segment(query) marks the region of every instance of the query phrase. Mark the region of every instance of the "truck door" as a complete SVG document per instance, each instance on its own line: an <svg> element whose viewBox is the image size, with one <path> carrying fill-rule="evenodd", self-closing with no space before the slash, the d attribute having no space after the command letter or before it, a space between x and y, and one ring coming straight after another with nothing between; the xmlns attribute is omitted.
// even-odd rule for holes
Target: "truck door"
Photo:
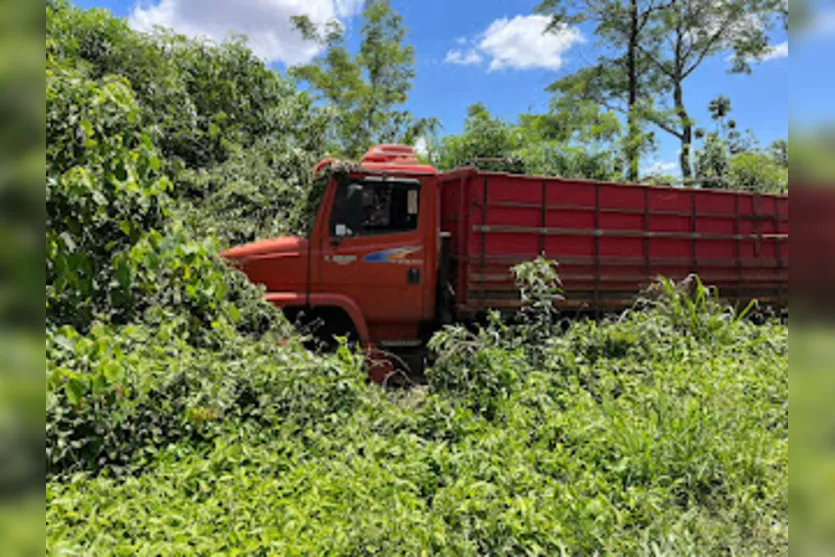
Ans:
<svg viewBox="0 0 835 557"><path fill-rule="evenodd" d="M423 317L423 286L428 278L426 268L428 258L423 243L422 228L430 207L422 207L424 193L419 180L398 178L366 177L361 179L345 177L338 184L326 232L322 237L321 251L322 259L319 285L322 291L347 294L357 302L371 328L386 324L417 324ZM391 336L396 337L396 327L392 327Z"/></svg>

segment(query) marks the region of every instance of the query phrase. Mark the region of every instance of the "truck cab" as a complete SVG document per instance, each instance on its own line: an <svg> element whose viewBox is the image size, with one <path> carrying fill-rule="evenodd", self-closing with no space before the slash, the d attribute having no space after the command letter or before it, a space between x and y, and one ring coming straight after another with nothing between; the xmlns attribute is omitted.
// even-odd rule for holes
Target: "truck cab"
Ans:
<svg viewBox="0 0 835 557"><path fill-rule="evenodd" d="M371 149L357 166L330 160L322 161L315 170L316 185L307 204L315 215L304 237L286 237L256 242L232 248L220 255L232 262L254 282L265 285L267 300L279 307L292 319L299 315L322 318L330 334L355 336L363 344L390 348L420 345L434 318L440 241L437 172L432 166L420 164L409 146L381 145Z"/></svg>

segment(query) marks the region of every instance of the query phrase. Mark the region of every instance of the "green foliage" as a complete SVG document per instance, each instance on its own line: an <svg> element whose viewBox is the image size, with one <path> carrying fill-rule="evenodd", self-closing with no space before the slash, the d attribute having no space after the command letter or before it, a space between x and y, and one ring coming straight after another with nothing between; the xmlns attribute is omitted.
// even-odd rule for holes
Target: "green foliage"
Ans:
<svg viewBox="0 0 835 557"><path fill-rule="evenodd" d="M273 347L269 356L255 357L252 375L245 367L227 370L206 360L204 372L188 372L191 398L176 423L211 440L186 438L143 456L141 472L131 477L74 475L47 485L47 553L193 552L476 555L557 554L788 554L788 328L776 323L756 326L711 300L701 288L660 288L652 305L605 321L576 321L563 333L538 346L540 365L518 344L518 330L496 319L471 333L460 327L449 328L432 342L439 352L427 389L391 396L367 389L337 368L357 369L349 354L329 364L313 364L315 358ZM257 380L261 413L247 418L226 386ZM271 368L271 353L285 354L287 371ZM691 321L690 304L705 315ZM303 391L282 394L288 382ZM297 410L272 410L292 401Z"/></svg>
<svg viewBox="0 0 835 557"><path fill-rule="evenodd" d="M333 112L313 107L311 98L297 90L292 82L265 67L240 40L214 45L161 31L149 35L133 32L126 23L103 10L79 10L59 0L47 8L47 138L49 173L54 180L76 166L82 167L62 180L85 183L99 159L111 157L121 174L121 145L133 154L138 173L152 171L168 192L167 212L185 221L195 236L217 235L222 245L288 231L285 218L296 215L310 185L309 169L325 150L325 137ZM160 227L160 221L124 205L116 215L111 198L98 194L94 198L108 201L102 223L118 236L118 226L147 230ZM131 191L135 202L144 197L143 186ZM159 196L150 191L147 202L153 208ZM89 245L79 246L78 253L90 253ZM92 238L101 231L93 228L89 233ZM131 203L127 195L119 203ZM138 239L133 232L128 242Z"/></svg>
<svg viewBox="0 0 835 557"><path fill-rule="evenodd" d="M328 361L305 352L296 340L280 345L272 335L259 342L241 342L234 332L216 323L211 327L228 340L213 351L197 349L187 342L190 326L186 316L162 320L152 327L128 325L119 329L96 323L87 336L67 327L48 333L46 449L48 476L84 470L116 472L131 471L152 461L159 447L179 441L206 442L233 425L249 420L265 426L281 422L284 427L305 427L356 405L365 387L359 360L344 350Z"/></svg>
<svg viewBox="0 0 835 557"><path fill-rule="evenodd" d="M184 194L179 214L196 234L217 237L223 247L291 233L301 233L305 226L315 215L306 210L303 202L313 188L311 170L319 157L313 152L301 149L280 138L266 138L247 149L236 149L226 161L211 168L188 171L181 176L180 189Z"/></svg>
<svg viewBox="0 0 835 557"><path fill-rule="evenodd" d="M461 325L450 326L435 335L430 343L430 348L437 354L437 358L427 375L431 389L465 403L469 409L492 418L502 401L506 400L519 381L519 372L525 370L525 354L514 338L507 336L507 326L501 322L499 314L490 314L488 328L479 328L474 334Z"/></svg>
<svg viewBox="0 0 835 557"><path fill-rule="evenodd" d="M232 368L252 360L261 338L292 337L285 322L241 273L229 269L216 255L217 242L204 223L216 220L228 206L214 201L236 177L228 175L232 162L203 170L214 179L211 192L198 191L200 172L180 169L183 153L165 153L166 146L155 130L167 113L153 104L142 89L143 74L130 74L140 85L108 72L137 71L142 64L154 67L148 52L159 54L163 46L152 38L137 35L102 11L80 12L60 2L48 9L48 53L46 79L47 168L46 185L46 298L47 372L51 395L48 415L47 465L56 473L77 469L105 470L111 464L125 465L133 450L190 434L180 414L190 407L178 398L200 386L188 384L189 376L172 372L190 359L196 372L214 373L212 365ZM292 136L273 143L259 142L253 156L264 156L271 148L280 150L272 165L297 161L275 173L273 209L294 204L306 183L310 153L286 147ZM239 52L237 83L260 98L259 79L273 80L260 63L257 71L247 73L245 60L255 60L237 45L224 45L202 54L202 71L190 71L184 85L212 89L211 81L194 81L203 72L211 76L215 62ZM224 147L240 152L259 132L245 126L222 129ZM240 95L214 97L212 109L216 115L242 101ZM243 233L261 234L266 216L250 216L253 225ZM177 47L199 53L204 46L177 39ZM267 98L271 112L283 108ZM210 201L198 212L203 194ZM189 227L182 225L181 216L189 217ZM189 141L201 138L199 128ZM265 178L256 187L267 189ZM209 101L195 103L209 109Z"/></svg>
<svg viewBox="0 0 835 557"><path fill-rule="evenodd" d="M700 0L695 2L681 3L673 2L659 12L650 35L661 48L660 55L651 58L654 72L659 72L668 98L656 106L652 119L660 128L678 138L681 144L680 164L683 178L688 179L692 176L691 155L694 123L684 104L685 81L706 59L728 50L732 50L732 73L750 73L752 61L761 60L769 51L768 33L774 26L776 17L784 7L784 0L737 0L726 2L713 2L709 0ZM726 100L721 96L713 106L712 112L715 118L722 119Z"/></svg>
<svg viewBox="0 0 835 557"><path fill-rule="evenodd" d="M702 187L727 189L772 194L788 192L788 167L781 164L778 156L758 151L745 151L733 154L727 141L719 138L714 132L707 135L702 148L696 152L696 177Z"/></svg>
<svg viewBox="0 0 835 557"><path fill-rule="evenodd" d="M727 140L719 137L718 133L711 132L704 139L701 148L696 151L695 158L695 174L703 187L712 188L721 188L726 186L731 155Z"/></svg>
<svg viewBox="0 0 835 557"><path fill-rule="evenodd" d="M618 179L620 175L620 162L605 144L618 134L619 126L614 118L588 105L576 105L573 110L558 108L548 114L538 115L521 115L518 124L512 124L491 115L484 105L476 104L468 107L468 114L462 134L444 136L433 152L433 162L439 169L450 169L466 164L473 164L480 168L487 170L594 179ZM498 159L481 161L475 159Z"/></svg>
<svg viewBox="0 0 835 557"><path fill-rule="evenodd" d="M524 140L521 130L502 120L492 116L482 103L471 105L468 109L463 131L460 135L449 135L444 137L437 151L436 158L433 162L441 169L451 169L478 158L510 158L514 152L523 146Z"/></svg>
<svg viewBox="0 0 835 557"><path fill-rule="evenodd" d="M726 120L731 111L731 100L721 95L711 101L708 108L712 118L716 123L716 131L705 134L703 129L696 129L696 137L703 140L702 147L695 152L695 176L700 187L728 189L764 193L786 193L788 189L788 143L784 140L777 140L766 150L756 147L757 141L750 130L744 135L738 131L734 120Z"/></svg>
<svg viewBox="0 0 835 557"><path fill-rule="evenodd" d="M295 25L306 37L320 42L326 49L324 56L310 64L292 68L291 73L309 84L320 98L330 103L338 112L338 117L329 130L330 146L333 153L353 159L360 158L372 145L384 143L398 143L413 144L419 136L434 132L438 124L434 118L417 118L401 107L406 100L415 75L413 47L404 44L406 32L401 16L393 10L388 0L367 0L362 16L363 22L359 52L353 56L346 48L341 28L336 23L328 26L324 37L319 34L310 20L303 16L294 18Z"/></svg>
<svg viewBox="0 0 835 557"><path fill-rule="evenodd" d="M768 153L774 161L781 166L787 168L789 167L789 144L787 140L779 139L772 142L768 149Z"/></svg>
<svg viewBox="0 0 835 557"><path fill-rule="evenodd" d="M160 163L150 138L141 132L140 117L131 91L123 79L107 78L95 83L73 71L60 69L47 72L47 110L46 267L46 290L47 320L81 327L97 314L109 310L130 312L130 302L124 299L125 290L130 288L128 272L122 255L147 232L163 226L166 216L167 192L172 183L159 173ZM125 315L112 315L115 319L130 318Z"/></svg>
<svg viewBox="0 0 835 557"><path fill-rule="evenodd" d="M285 137L304 149L320 149L322 119L329 115L312 109L309 97L297 91L292 83L269 69L239 40L213 45L165 32L148 35L133 32L124 20L117 19L104 10L80 10L60 2L47 9L47 58L58 63L70 62L94 80L110 75L119 75L127 79L142 110L146 128L150 130L164 158L190 168L210 166L226 159L235 146L250 147L261 137Z"/></svg>
<svg viewBox="0 0 835 557"><path fill-rule="evenodd" d="M678 284L666 278L660 278L654 289L661 290L661 295L653 298L655 290L649 289L649 304L655 307L656 311L665 317L671 325L694 336L697 340L707 343L727 343L733 335L734 329L740 326L742 321L755 305L754 300L738 313L731 307L725 307L717 301L718 293L715 288L705 286L697 275L692 275Z"/></svg>
<svg viewBox="0 0 835 557"><path fill-rule="evenodd" d="M748 152L734 155L730 161L730 167L728 173L728 177L731 187L738 190L765 193L788 193L788 168L781 165L768 155L756 152Z"/></svg>
<svg viewBox="0 0 835 557"><path fill-rule="evenodd" d="M565 24L593 23L601 48L596 63L552 83L547 89L556 94L556 102L571 105L580 101L591 102L610 111L616 111L625 116L627 132L621 144L627 169L626 180L637 183L641 155L654 146L654 136L644 129L649 120L645 115L655 96L664 89L656 71L652 71L652 58L657 55L658 44L651 39L652 26L648 25L666 5L662 1L650 0L542 0L536 10L552 17L548 31L559 32Z"/></svg>
<svg viewBox="0 0 835 557"><path fill-rule="evenodd" d="M522 324L522 334L527 345L533 347L545 342L556 333L555 325L558 314L556 304L563 299L562 292L562 285L557 272L557 263L540 256L535 260L518 264L513 269L523 304L517 317Z"/></svg>
<svg viewBox="0 0 835 557"><path fill-rule="evenodd" d="M763 59L769 51L768 33L780 17L787 22L786 0L752 0L667 2L650 0L543 0L538 7L539 11L552 16L552 28L557 29L563 24L594 21L597 35L602 37L604 49L597 62L557 81L548 88L563 98L591 100L607 108L624 114L628 123L628 138L624 145L627 160L636 161L642 150L652 146L652 137L642 137L642 125L650 124L676 137L681 143L680 163L682 176L688 180L692 174L691 152L694 122L685 105L685 81L705 60L728 50L732 51L732 72L750 73L752 63ZM714 108L721 114L725 98L720 98ZM630 164L631 179L636 179L637 163Z"/></svg>
<svg viewBox="0 0 835 557"><path fill-rule="evenodd" d="M709 113L711 114L711 118L716 121L721 125L725 126L725 119L731 111L731 100L727 97L723 95L718 95L717 97L710 101L708 108Z"/></svg>
<svg viewBox="0 0 835 557"><path fill-rule="evenodd" d="M520 374L543 365L545 352L552 338L558 334L557 318L559 313L555 304L564 298L555 263L540 256L535 260L517 265L513 269L523 305L520 311L507 322L503 322L501 314L495 312L488 314L487 327L479 327L474 333L461 326L448 327L433 337L429 347L439 356L427 375L430 387L468 402L475 411L491 415L495 412L498 402L507 398L519 381Z"/></svg>

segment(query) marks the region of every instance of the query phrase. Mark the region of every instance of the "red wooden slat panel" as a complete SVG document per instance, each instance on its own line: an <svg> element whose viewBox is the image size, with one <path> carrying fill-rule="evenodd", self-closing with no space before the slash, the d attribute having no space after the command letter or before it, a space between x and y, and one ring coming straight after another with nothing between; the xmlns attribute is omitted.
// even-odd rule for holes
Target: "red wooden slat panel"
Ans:
<svg viewBox="0 0 835 557"><path fill-rule="evenodd" d="M461 190L442 197L442 227L453 232L452 250L457 266L457 301L461 307L486 307L499 300L489 287L473 287L473 277L503 277L495 284L504 284L501 296L513 295L510 267L518 261L529 260L544 251L547 257L563 264L560 271L569 295L580 296L573 302L607 304L613 291L626 299L660 274L679 280L695 269L706 282L716 284L737 298L751 295L788 297L788 238L788 208L788 196L753 195L747 193L614 184L471 171L463 181L460 173L452 180L441 180L445 188Z"/></svg>

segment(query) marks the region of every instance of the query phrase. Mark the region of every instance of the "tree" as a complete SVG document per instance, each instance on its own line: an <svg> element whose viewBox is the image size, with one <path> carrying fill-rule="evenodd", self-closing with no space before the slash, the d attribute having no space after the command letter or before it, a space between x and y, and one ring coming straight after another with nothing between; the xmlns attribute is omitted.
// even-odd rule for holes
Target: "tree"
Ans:
<svg viewBox="0 0 835 557"><path fill-rule="evenodd" d="M664 90L670 94L672 105L662 105L651 117L652 121L661 128L679 139L681 146L679 159L682 175L686 179L692 176L691 158L694 124L685 105L683 84L706 59L723 51L732 50L732 72L747 73L751 71L751 63L764 57L769 51L767 32L774 26L775 16L783 13L784 0L670 0L664 9L655 14L651 28L646 34L651 38L647 43L639 43L638 47L664 81Z"/></svg>
<svg viewBox="0 0 835 557"><path fill-rule="evenodd" d="M788 168L781 166L766 154L759 152L745 152L733 156L730 161L728 176L728 182L731 189L764 193L785 193L788 189Z"/></svg>
<svg viewBox="0 0 835 557"><path fill-rule="evenodd" d="M711 132L705 136L702 147L695 152L695 175L703 188L726 188L731 155L727 140L720 136L718 132Z"/></svg>
<svg viewBox="0 0 835 557"><path fill-rule="evenodd" d="M333 149L339 154L351 158L358 158L372 144L395 142L412 143L421 135L433 132L438 127L435 118L417 118L400 107L405 103L415 75L413 47L403 44L407 33L401 17L392 9L389 0L366 0L359 52L353 56L346 48L342 30L338 23L330 23L321 33L305 15L293 18L295 25L306 38L320 42L326 49L324 56L312 63L292 68L291 74L309 83L320 99L329 102L337 112L337 121L332 132Z"/></svg>
<svg viewBox="0 0 835 557"><path fill-rule="evenodd" d="M189 39L170 30L158 29L151 34L134 32L125 20L116 18L105 9L81 10L61 0L46 10L47 60L76 66L95 80L111 74L126 77L146 120L146 131L158 145L165 165L193 169L205 168L224 162L238 146L248 149L265 137L282 137L301 150L321 153L323 149L322 130L328 124L326 111L313 109L310 97L299 91L292 81L271 70L249 50L241 36L216 45L202 39Z"/></svg>
<svg viewBox="0 0 835 557"><path fill-rule="evenodd" d="M716 125L715 130L712 135L723 139L731 155L755 150L759 144L754 132L750 129L740 132L734 119L729 118L732 108L731 100L723 95L719 95L708 103L708 111ZM705 137L705 131L701 128L696 128L695 133L695 139L701 139Z"/></svg>
<svg viewBox="0 0 835 557"><path fill-rule="evenodd" d="M695 175L702 187L714 188L727 187L729 180L728 174L731 169L732 158L740 154L758 152L758 142L752 130L749 129L743 134L738 131L736 121L729 118L732 108L731 100L723 95L719 95L708 103L708 111L716 124L715 131L708 133L702 128L697 128L694 135L696 139L703 139L703 147L695 152Z"/></svg>
<svg viewBox="0 0 835 557"><path fill-rule="evenodd" d="M628 131L624 146L625 157L628 162L627 180L638 182L641 149L646 146L648 138L642 132L641 101L651 97L656 87L646 53L649 49L649 39L645 36L653 17L667 5L663 0L543 0L537 8L539 12L551 15L550 31L559 31L567 24L576 24L592 20L596 25L595 32L611 53L599 57L597 63L593 66L552 84L548 89L566 96L592 100L610 109L625 113L628 125Z"/></svg>
<svg viewBox="0 0 835 557"><path fill-rule="evenodd" d="M490 114L486 107L480 103L476 103L468 108L462 134L444 136L438 148L436 159L432 162L442 169L451 169L478 158L487 159L487 158L498 159L511 158L513 153L523 145L523 135L521 131L511 124Z"/></svg>
<svg viewBox="0 0 835 557"><path fill-rule="evenodd" d="M769 147L769 151L772 158L777 164L786 168L789 168L789 148L788 141L783 139L779 139L774 141L773 141Z"/></svg>
<svg viewBox="0 0 835 557"><path fill-rule="evenodd" d="M617 119L589 103L576 106L573 112L551 112L544 114L521 114L517 123L511 123L491 115L484 105L478 104L469 107L462 134L445 136L435 150L437 156L433 162L441 169L450 169L478 158L498 159L476 163L481 167L491 170L607 180L617 179L622 173L621 161L608 144L617 138L621 127Z"/></svg>
<svg viewBox="0 0 835 557"><path fill-rule="evenodd" d="M717 123L717 131L725 131L729 128L733 129L736 125L734 120L725 121L731 111L731 100L722 94L711 100L708 106L708 110L713 120Z"/></svg>

